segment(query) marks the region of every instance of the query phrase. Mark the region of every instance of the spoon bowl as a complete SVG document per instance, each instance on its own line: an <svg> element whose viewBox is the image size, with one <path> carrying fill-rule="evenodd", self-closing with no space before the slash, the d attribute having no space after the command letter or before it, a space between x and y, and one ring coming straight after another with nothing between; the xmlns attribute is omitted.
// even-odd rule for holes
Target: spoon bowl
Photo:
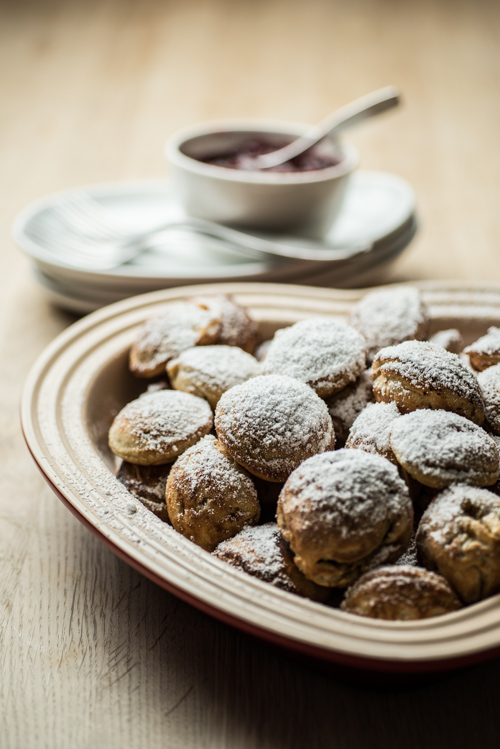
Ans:
<svg viewBox="0 0 500 749"><path fill-rule="evenodd" d="M277 150L257 157L254 161L253 169L271 169L286 163L307 152L327 136L331 136L368 118L392 108L400 103L399 91L393 86L387 86L353 101L332 113L317 125L309 129L301 136L284 147Z"/></svg>

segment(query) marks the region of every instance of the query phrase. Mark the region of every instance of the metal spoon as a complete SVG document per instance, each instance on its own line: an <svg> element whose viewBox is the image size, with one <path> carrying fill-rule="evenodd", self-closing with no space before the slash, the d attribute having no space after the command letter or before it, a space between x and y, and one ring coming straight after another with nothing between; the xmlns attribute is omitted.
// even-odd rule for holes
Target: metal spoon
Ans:
<svg viewBox="0 0 500 749"><path fill-rule="evenodd" d="M399 91L393 86L387 86L364 96L344 106L330 115L318 124L305 132L302 136L276 151L256 157L252 164L258 169L270 169L286 162L305 152L328 135L339 132L354 124L374 115L396 106L400 102Z"/></svg>

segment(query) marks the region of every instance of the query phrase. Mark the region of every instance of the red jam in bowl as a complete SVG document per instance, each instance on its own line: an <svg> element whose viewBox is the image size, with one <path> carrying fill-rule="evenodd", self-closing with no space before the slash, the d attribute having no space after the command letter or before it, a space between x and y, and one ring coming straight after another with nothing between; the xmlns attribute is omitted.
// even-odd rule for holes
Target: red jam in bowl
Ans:
<svg viewBox="0 0 500 749"><path fill-rule="evenodd" d="M263 139L252 139L244 142L236 149L228 153L201 159L205 163L226 168L250 171L260 171L255 161L257 157L277 150L291 142L287 140L270 142ZM326 151L321 145L317 145L297 157L278 166L265 170L269 172L302 172L319 170L335 166L342 161L340 157Z"/></svg>

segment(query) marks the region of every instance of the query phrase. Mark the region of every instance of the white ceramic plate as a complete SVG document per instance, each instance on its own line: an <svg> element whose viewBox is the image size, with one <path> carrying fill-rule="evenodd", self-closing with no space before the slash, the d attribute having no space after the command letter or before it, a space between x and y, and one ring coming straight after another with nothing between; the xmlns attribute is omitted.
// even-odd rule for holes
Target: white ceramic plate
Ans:
<svg viewBox="0 0 500 749"><path fill-rule="evenodd" d="M404 225L401 232L393 234L391 241L386 242L384 248L371 253L361 264L353 260L350 264L344 263L340 269L337 263L328 264L320 269L311 267L308 275L303 269L299 274L295 271L279 275L288 275L291 282L321 286L350 287L354 284L360 286L370 285L382 280L389 266L398 257L408 244L416 229L416 224L413 218ZM43 288L49 300L58 306L80 314L88 313L136 294L136 290L127 291L121 288L105 288L74 281L61 281L45 273L34 265L32 271L37 281ZM163 288L164 284L158 284Z"/></svg>
<svg viewBox="0 0 500 749"><path fill-rule="evenodd" d="M113 475L115 461L107 445L107 430L118 409L144 389L144 384L128 374L126 353L140 323L163 310L175 300L194 293L233 293L238 301L246 305L259 323L264 339L277 328L317 313L347 316L362 292L267 284L220 284L163 291L136 297L95 312L67 329L49 346L36 363L27 380L22 403L22 423L26 440L33 457L53 489L78 518L117 554L160 585L211 614L246 631L322 661L352 665L375 670L417 672L460 666L500 653L500 595L451 614L417 622L386 622L356 617L279 590L237 570L200 549L158 519L131 496ZM459 326L467 343L483 333L490 324L500 325L500 288L470 287L459 284L420 284L431 312L432 330Z"/></svg>
<svg viewBox="0 0 500 749"><path fill-rule="evenodd" d="M16 219L13 231L17 243L32 258L39 279L45 287L68 300L75 297L90 308L139 293L172 286L222 280L252 280L310 282L310 278L333 274L336 285L346 282L355 285L358 276L379 263L395 250L401 252L414 235L416 226L414 218L415 200L413 190L406 181L394 175L377 172L359 171L352 176L342 214L325 240L324 246L352 247L371 242L372 250L350 260L333 261L318 269L317 264L257 261L228 252L220 241L180 230L171 230L169 244L144 253L133 262L110 271L82 271L67 264L62 253L36 239L34 232L45 223L51 223L64 236L65 227L57 218L54 207L62 193L49 196L27 207ZM132 230L141 230L160 225L164 220L182 213L170 184L163 180L90 186L85 188L92 197L118 217L121 222ZM281 242L304 243L297 237L280 237Z"/></svg>

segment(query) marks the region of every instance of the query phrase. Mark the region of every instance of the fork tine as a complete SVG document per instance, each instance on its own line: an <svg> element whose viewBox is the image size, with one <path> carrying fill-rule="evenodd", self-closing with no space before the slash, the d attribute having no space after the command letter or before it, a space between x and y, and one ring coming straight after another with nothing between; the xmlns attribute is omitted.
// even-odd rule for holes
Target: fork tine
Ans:
<svg viewBox="0 0 500 749"><path fill-rule="evenodd" d="M111 208L104 208L99 201L95 199L83 190L80 189L73 192L75 199L78 200L78 205L83 214L87 215L97 222L103 227L121 236L125 233L121 222L117 219Z"/></svg>
<svg viewBox="0 0 500 749"><path fill-rule="evenodd" d="M74 256L89 257L94 258L95 256L102 255L104 246L102 242L88 239L79 240L77 235L61 235L58 231L49 230L47 231L40 227L30 227L27 233L33 240L59 252L66 256L70 251Z"/></svg>
<svg viewBox="0 0 500 749"><path fill-rule="evenodd" d="M88 245L69 245L63 242L57 243L53 242L49 244L45 243L45 245L56 252L58 261L80 269L93 270L104 270L121 264L122 260L122 255L118 249L113 255L107 247L105 254L95 254L89 251Z"/></svg>
<svg viewBox="0 0 500 749"><path fill-rule="evenodd" d="M95 216L73 195L67 196L62 196L56 205L57 214L67 226L73 230L77 229L80 235L97 239L117 239L117 232L112 230Z"/></svg>
<svg viewBox="0 0 500 749"><path fill-rule="evenodd" d="M41 222L38 226L30 227L31 233L38 233L39 236L43 236L47 239L58 239L67 244L87 244L91 247L96 246L102 246L105 241L110 241L100 237L84 234L74 226L64 226L64 231L62 231L60 225L51 225L50 222Z"/></svg>

